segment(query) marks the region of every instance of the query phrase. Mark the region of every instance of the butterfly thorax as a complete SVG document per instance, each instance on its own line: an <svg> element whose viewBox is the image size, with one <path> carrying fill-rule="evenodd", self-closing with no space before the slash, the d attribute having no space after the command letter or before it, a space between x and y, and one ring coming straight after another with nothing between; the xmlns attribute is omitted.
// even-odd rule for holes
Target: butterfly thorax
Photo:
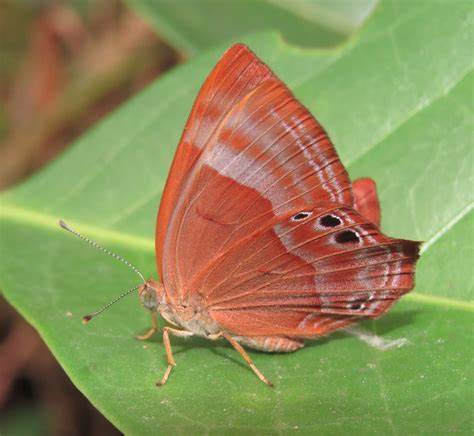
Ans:
<svg viewBox="0 0 474 436"><path fill-rule="evenodd" d="M175 326L180 327L197 335L205 337L211 334L217 333L221 330L215 320L211 318L199 294L195 293L190 294L190 298L186 301L181 303L174 303L170 301L162 284L150 279L144 286L139 289L139 294L142 305L150 311L157 311L166 321Z"/></svg>

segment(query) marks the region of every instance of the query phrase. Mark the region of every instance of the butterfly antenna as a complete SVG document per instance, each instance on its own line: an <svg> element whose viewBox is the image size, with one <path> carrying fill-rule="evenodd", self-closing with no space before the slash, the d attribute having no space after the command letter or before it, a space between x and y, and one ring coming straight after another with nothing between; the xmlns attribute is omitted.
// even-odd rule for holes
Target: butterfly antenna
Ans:
<svg viewBox="0 0 474 436"><path fill-rule="evenodd" d="M84 236L72 228L62 220L59 220L58 223L60 227L67 231L71 233L80 239L86 242L93 247L116 259L120 261L132 269L141 279L145 283L147 283L142 273L133 265L128 261L119 255L107 249L96 242ZM125 295L120 296L117 300L121 298ZM100 310L102 311L106 309L105 308ZM130 289L127 293L132 291Z"/></svg>
<svg viewBox="0 0 474 436"><path fill-rule="evenodd" d="M82 320L83 324L87 324L92 318L100 314L106 310L111 306L121 299L139 288L142 285L138 285L124 292L112 301L110 302L100 309L90 314L83 316Z"/></svg>

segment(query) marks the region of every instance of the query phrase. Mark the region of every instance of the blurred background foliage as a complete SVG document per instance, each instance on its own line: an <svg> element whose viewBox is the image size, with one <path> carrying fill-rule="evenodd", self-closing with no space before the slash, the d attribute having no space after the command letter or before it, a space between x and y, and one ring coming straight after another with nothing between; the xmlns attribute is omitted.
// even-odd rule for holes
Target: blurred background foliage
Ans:
<svg viewBox="0 0 474 436"><path fill-rule="evenodd" d="M207 0L178 1L174 0L127 0L128 4L153 25L157 32L183 53L192 54L214 46L220 42L257 32L277 29L288 43L305 47L313 47L329 48L341 43L360 26L376 4L375 0L228 0L221 1Z"/></svg>
<svg viewBox="0 0 474 436"><path fill-rule="evenodd" d="M147 84L174 66L197 53L230 39L263 30L278 30L286 40L293 44L308 47L330 48L342 43L359 28L375 6L375 0L215 0L77 0L73 1L3 0L0 4L0 190L17 183L46 164L89 127ZM39 435L46 434L91 435L118 434L117 430L94 408L72 384L34 330L0 296L0 434L5 435Z"/></svg>

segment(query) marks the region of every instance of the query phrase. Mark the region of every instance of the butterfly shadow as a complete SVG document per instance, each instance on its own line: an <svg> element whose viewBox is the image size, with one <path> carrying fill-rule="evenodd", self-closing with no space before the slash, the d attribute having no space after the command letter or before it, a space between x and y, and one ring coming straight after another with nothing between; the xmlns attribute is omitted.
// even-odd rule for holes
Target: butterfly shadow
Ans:
<svg viewBox="0 0 474 436"><path fill-rule="evenodd" d="M421 312L418 310L408 310L403 312L389 313L379 319L371 320L364 321L360 323L360 326L366 329L371 331L375 334L382 336L387 335L398 330L402 327L408 325L414 324L417 316Z"/></svg>
<svg viewBox="0 0 474 436"><path fill-rule="evenodd" d="M384 316L383 318L375 320L366 320L355 324L359 330L365 331L365 335L373 335L373 337L380 337L382 342L387 341L388 343L400 340L404 341L405 340L391 333L397 331L404 326L413 324L419 311L415 310L412 310L401 313L391 313ZM353 336L359 336L341 329L326 336L305 341L305 348L308 349L319 346L323 346L328 343L335 341L353 339Z"/></svg>
<svg viewBox="0 0 474 436"><path fill-rule="evenodd" d="M173 355L176 356L187 352L192 349L207 349L217 356L225 358L239 365L244 368L248 368L248 366L235 351L235 357L232 352L234 351L231 345L224 339L220 339L216 341L212 341L208 339L196 336L189 338L174 338L172 345L173 348ZM154 342L162 344L162 339L154 339ZM177 346L175 348L173 344Z"/></svg>
<svg viewBox="0 0 474 436"><path fill-rule="evenodd" d="M210 350L215 355L228 359L244 368L249 367L236 352L235 354L229 352L233 347L223 339L217 341L213 341L195 336L187 339L174 337L172 341L173 354L176 356L186 352L191 349L201 348ZM417 309L398 313L389 313L382 318L377 320L367 320L359 323L360 327L377 335L384 337L406 325L413 324L419 312ZM337 331L329 335L312 340L305 341L305 348L312 348L318 346L322 346L332 341L347 340L351 335L343 331ZM157 335L149 341L163 345L161 337ZM245 348L252 353L258 353L269 354L262 351ZM274 354L288 354L286 353L271 353Z"/></svg>

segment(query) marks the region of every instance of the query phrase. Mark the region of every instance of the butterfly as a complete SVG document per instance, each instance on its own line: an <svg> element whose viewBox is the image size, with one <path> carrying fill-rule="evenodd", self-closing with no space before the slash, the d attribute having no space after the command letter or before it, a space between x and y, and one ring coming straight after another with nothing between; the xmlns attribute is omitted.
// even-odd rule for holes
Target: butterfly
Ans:
<svg viewBox="0 0 474 436"><path fill-rule="evenodd" d="M162 331L168 366L158 386L165 384L175 364L169 336L187 337L195 335L213 340L225 339L239 352L259 379L268 385L273 385L254 364L244 347L270 352L290 352L302 348L308 339L315 339L361 320L381 316L402 296L413 288L416 262L419 256L419 242L387 237L380 231L380 211L375 182L368 178L351 181L324 129L275 74L244 44L236 44L225 52L205 81L194 104L177 149L166 184L157 218L155 243L157 267L161 281L145 280L138 270L118 255L112 254L133 268L144 282L118 298L136 289L142 305L151 312L152 328L138 339L146 340L158 331L157 314L161 315L169 324ZM63 227L94 245L99 245L82 236L61 221ZM109 306L83 318L86 322Z"/></svg>

